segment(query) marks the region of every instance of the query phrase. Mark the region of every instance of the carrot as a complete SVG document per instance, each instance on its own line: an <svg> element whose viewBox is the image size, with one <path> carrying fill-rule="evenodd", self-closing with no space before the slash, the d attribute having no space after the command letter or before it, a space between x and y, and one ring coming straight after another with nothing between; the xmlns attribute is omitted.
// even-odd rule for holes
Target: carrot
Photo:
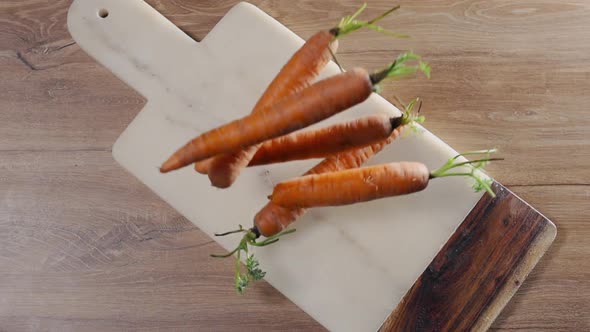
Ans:
<svg viewBox="0 0 590 332"><path fill-rule="evenodd" d="M305 209L287 209L270 202L255 216L254 226L250 229L245 229L240 225L238 230L214 235L219 236L223 236L235 233L244 233L244 236L235 249L228 253L223 255L212 255L210 256L222 258L236 255L236 264L234 281L236 290L240 293L243 292L251 280L260 280L267 274L261 270L258 262L253 255L248 254L248 246L254 246L261 247L269 245L278 241L283 236L295 232L295 229L284 229L305 212ZM392 141L399 136L400 131L399 128L394 131L390 137L380 142L367 147L335 155L326 159L311 169L305 174L317 174L325 172L333 172L342 169L358 167ZM241 252L246 253L246 273L242 273L240 264ZM261 241L257 241L261 234L268 237Z"/></svg>
<svg viewBox="0 0 590 332"><path fill-rule="evenodd" d="M404 111L402 114L402 126L396 127L389 137L381 141L365 147L339 153L331 156L325 159L303 175L322 174L361 167L365 162L378 153L387 145L392 142L400 136L403 129L407 126L412 126L416 123L424 123L424 117L413 113L413 108L420 99L417 98L404 107ZM281 232L306 212L305 208L286 208L269 201L254 217L254 226L253 231L266 237L273 236ZM417 113L421 112L419 108Z"/></svg>
<svg viewBox="0 0 590 332"><path fill-rule="evenodd" d="M305 208L321 206L333 206L346 205L388 197L414 193L425 189L431 179L449 176L467 176L475 178L478 190L485 189L493 196L489 181L491 181L474 171L484 166L486 162L493 160L488 157L480 160L463 162L458 162L454 157L442 167L431 173L424 164L415 162L405 162L384 164L373 166L315 175L309 175L279 183L275 188L270 198L273 203L288 208ZM453 173L448 170L474 163L478 164L469 172ZM494 150L474 152L489 154Z"/></svg>
<svg viewBox="0 0 590 332"><path fill-rule="evenodd" d="M388 138L379 142L363 148L359 148L349 151L342 152L338 154L328 157L304 174L305 175L320 174L355 168L359 167L363 164L370 158L382 150L387 145L400 136L401 128L397 128ZM272 236L282 231L307 211L303 208L286 208L269 201L254 217L254 225L255 231L266 237Z"/></svg>
<svg viewBox="0 0 590 332"><path fill-rule="evenodd" d="M208 174L210 167L211 164L214 159L214 156L213 158L209 158L198 162L195 162L194 167L197 172L201 174Z"/></svg>
<svg viewBox="0 0 590 332"><path fill-rule="evenodd" d="M298 92L309 86L337 50L338 43L337 39L365 26L380 31L381 27L377 27L373 24L399 8L398 5L369 22L357 21L356 17L367 7L365 3L354 15L343 18L338 26L327 31L320 31L313 35L289 60L270 84L251 112L256 113L286 97ZM195 169L201 173L208 173L212 185L221 188L229 187L239 175L241 169L247 165L260 146L261 145L253 145L244 149L235 152L214 157L207 163L199 161L195 162Z"/></svg>
<svg viewBox="0 0 590 332"><path fill-rule="evenodd" d="M245 233L237 248L225 255L211 255L215 257L228 257L236 253L236 264L235 283L237 291L241 294L251 280L258 280L266 274L259 268L257 260L252 255L248 255L248 246L265 246L278 241L282 236L294 232L296 229L284 229L305 212L305 209L288 209L269 202L255 217L252 229L245 229L240 225L238 230L216 235L220 236L235 233ZM317 174L358 167L399 136L401 131L401 127L397 127L388 138L372 145L334 155L326 159L305 173L307 174ZM412 114L417 98L405 107L402 115L403 123L408 123L411 127L416 122L422 123L425 117ZM247 274L240 273L240 251L245 251L247 256L246 263ZM267 239L261 241L256 241L263 234Z"/></svg>
<svg viewBox="0 0 590 332"><path fill-rule="evenodd" d="M333 29L329 31L320 31L315 34L296 52L273 80L253 108L252 114L270 106L277 101L287 96L297 92L310 85L312 81L316 78L320 71L328 62L331 56L331 52L335 53L337 49L338 45L336 30ZM200 161L195 163L195 169L201 173L208 173L212 165L220 166L228 163L246 160L256 151L257 146L252 146L245 149L234 152L231 156L225 155L214 157L207 161ZM212 178L212 183L216 178Z"/></svg>
<svg viewBox="0 0 590 332"><path fill-rule="evenodd" d="M408 67L403 64L408 60L419 58L411 53L406 53L399 56L397 60L382 71L371 74L361 68L355 68L347 72L336 75L320 81L296 94L285 98L279 102L258 112L234 121L205 133L194 139L173 154L161 167L160 171L164 173L177 169L197 161L203 160L218 154L230 152L240 149L280 136L290 133L330 117L366 100L370 95L377 84L386 78L404 75L420 70L428 74L429 68L425 63L421 62L417 66Z"/></svg>
<svg viewBox="0 0 590 332"><path fill-rule="evenodd" d="M168 160L162 165L161 172L167 172L185 166L193 162L203 160L218 154L232 152L275 137L283 135L320 121L363 101L372 93L372 85L369 75L364 69L358 68L346 73L334 76L319 82L295 95L285 98L280 102L248 116L207 132L194 139L179 150Z"/></svg>
<svg viewBox="0 0 590 332"><path fill-rule="evenodd" d="M385 113L380 113L353 120L349 122L337 124L319 129L297 132L264 142L256 152L248 166L253 166L290 161L323 157L355 148L359 148L373 144L383 140L390 136L393 130L402 125L402 117L391 117Z"/></svg>
<svg viewBox="0 0 590 332"><path fill-rule="evenodd" d="M331 206L352 204L380 198L417 192L426 188L429 180L429 172L424 164L412 162L385 164L317 175L311 175L283 182L276 186L271 197L273 203L285 207L296 208L320 206Z"/></svg>

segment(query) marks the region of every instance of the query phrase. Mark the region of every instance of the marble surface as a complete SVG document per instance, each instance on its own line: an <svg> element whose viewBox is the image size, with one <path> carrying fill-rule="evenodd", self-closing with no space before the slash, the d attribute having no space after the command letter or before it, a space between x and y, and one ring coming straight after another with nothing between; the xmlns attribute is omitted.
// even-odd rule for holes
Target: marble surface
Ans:
<svg viewBox="0 0 590 332"><path fill-rule="evenodd" d="M265 203L274 183L302 173L318 161L314 160L246 169L231 189L221 190L211 187L206 176L197 175L190 167L162 176L157 168L175 149L200 132L248 113L266 86L288 58L304 41L269 16L250 4L242 3L232 8L202 42L198 44L142 0L76 0L68 14L68 27L75 40L85 51L148 99L146 105L113 146L113 157L126 169L207 234L235 228L237 224L250 225L252 217ZM482 195L473 193L470 180L455 178L433 181L426 191L417 194L338 208L324 208L311 211L296 223L297 232L275 245L255 251L267 273L266 280L328 329L335 331L364 331L377 329ZM437 167L457 152L424 129L419 135L405 135L372 160L370 164L402 160L422 161L430 167ZM320 124L324 125L376 112L399 113L391 104L379 96L374 95L366 102ZM235 247L237 238L215 238L226 250ZM333 63L321 75L330 75L339 71Z"/></svg>

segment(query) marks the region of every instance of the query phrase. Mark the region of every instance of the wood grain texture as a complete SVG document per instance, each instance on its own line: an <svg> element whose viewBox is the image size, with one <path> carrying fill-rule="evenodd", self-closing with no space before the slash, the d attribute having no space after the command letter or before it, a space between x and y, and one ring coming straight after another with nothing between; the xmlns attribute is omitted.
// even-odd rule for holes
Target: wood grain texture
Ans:
<svg viewBox="0 0 590 332"><path fill-rule="evenodd" d="M117 165L110 155L111 144L144 105L144 99L83 53L67 33L65 18L71 0L6 0L0 2L0 265L0 331L61 330L118 331L128 329L157 330L323 330L316 322L263 282L252 288L246 297L236 297L230 286L232 269L231 262L210 260L206 255L220 248ZM556 241L490 329L505 331L590 331L590 204L590 184L587 177L590 166L590 118L587 114L590 85L590 4L586 1L486 1L402 1L402 10L383 24L389 28L411 34L413 38L398 40L363 31L342 40L339 59L345 66L362 65L376 69L396 54L390 50L410 49L423 54L433 67L433 78L386 82L383 95L390 99L394 93L407 101L417 95L423 97L427 128L460 151L498 146L506 160L490 167L491 174L556 223L559 229ZM349 0L311 1L263 1L251 1L305 38L355 9L360 2ZM151 0L147 1L195 39L202 39L236 0ZM390 1L372 0L367 18L392 5Z"/></svg>
<svg viewBox="0 0 590 332"><path fill-rule="evenodd" d="M486 195L481 199L404 297L401 302L383 324L379 331L486 331L556 237L556 228L550 221L501 185L494 183L494 190L497 194L495 198Z"/></svg>

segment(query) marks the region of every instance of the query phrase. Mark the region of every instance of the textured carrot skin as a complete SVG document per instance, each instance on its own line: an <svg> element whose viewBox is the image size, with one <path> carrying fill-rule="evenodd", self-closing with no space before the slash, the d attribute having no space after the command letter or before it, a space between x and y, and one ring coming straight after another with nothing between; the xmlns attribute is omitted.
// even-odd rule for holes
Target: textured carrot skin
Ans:
<svg viewBox="0 0 590 332"><path fill-rule="evenodd" d="M318 122L345 110L366 100L372 93L372 83L369 73L361 68L355 68L347 72L324 79L294 95L284 98L279 102L260 111L207 132L194 139L173 154L161 167L160 171L165 173L213 156L238 150L277 137L284 135Z"/></svg>
<svg viewBox="0 0 590 332"><path fill-rule="evenodd" d="M424 190L428 185L430 173L425 164L414 162L399 162L346 170L315 175L310 175L282 182L275 186L271 199L273 203L281 206L293 208L306 208L320 206L334 206L345 205L368 201L386 197L402 195Z"/></svg>
<svg viewBox="0 0 590 332"><path fill-rule="evenodd" d="M395 128L389 115L381 113L368 116L351 121L313 130L301 131L267 141L262 144L248 165L252 166L307 159L318 158L341 152L374 144L389 137Z"/></svg>
<svg viewBox="0 0 590 332"><path fill-rule="evenodd" d="M302 47L297 50L269 85L254 107L252 113L257 112L275 103L285 97L296 93L309 86L323 68L331 59L330 49L335 53L339 44L333 33L324 30L318 32L308 39ZM210 177L213 185L228 184L221 187L230 186L239 174L240 169L246 166L256 151L256 145L232 153L233 156L222 155L212 158L213 163L198 165L203 162L195 162L195 169L201 173L208 173L212 167L213 173Z"/></svg>
<svg viewBox="0 0 590 332"><path fill-rule="evenodd" d="M365 162L378 153L387 145L397 138L401 132L401 128L397 127L388 138L379 142L366 147L344 152L328 157L304 174L307 175L319 174L357 168L362 166ZM254 219L254 225L261 234L268 237L276 234L283 230L305 213L307 209L301 208L286 208L276 204L271 201L266 204L256 215Z"/></svg>
<svg viewBox="0 0 590 332"><path fill-rule="evenodd" d="M210 158L197 162L194 163L194 167L197 172L201 174L208 174L210 167L211 164L214 159L214 157Z"/></svg>
<svg viewBox="0 0 590 332"><path fill-rule="evenodd" d="M311 37L306 42L289 60L282 68L254 107L252 112L255 113L275 103L285 97L298 92L309 86L312 80L316 78L325 65L330 61L331 57L330 48L335 53L338 43L333 33L324 30L318 32Z"/></svg>

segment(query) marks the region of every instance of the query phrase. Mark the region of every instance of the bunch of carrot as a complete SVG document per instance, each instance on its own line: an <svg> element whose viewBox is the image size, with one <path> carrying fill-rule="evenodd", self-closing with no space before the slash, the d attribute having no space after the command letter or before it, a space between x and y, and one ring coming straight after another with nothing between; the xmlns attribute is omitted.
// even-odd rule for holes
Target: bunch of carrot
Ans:
<svg viewBox="0 0 590 332"><path fill-rule="evenodd" d="M362 6L356 13L341 20L337 27L316 33L295 53L270 84L249 115L204 133L177 150L159 169L164 173L192 164L198 172L208 175L212 185L223 189L231 186L244 167L314 158L326 158L301 177L279 183L269 197L270 201L254 216L254 227L215 235L245 233L236 249L222 257L236 256L235 288L241 294L251 280L259 280L265 276L254 256L248 253L249 246L264 246L278 241L280 237L295 230L286 228L311 207L344 205L392 196L412 193L425 189L429 181L435 178L450 176L468 176L476 179L477 189L484 189L493 194L488 181L477 171L489 161L491 150L472 152L486 156L473 162L463 162L454 158L441 168L431 173L424 164L408 162L362 167L365 162L398 137L403 128L424 120L412 110L417 104L415 100L406 106L401 116L391 117L384 114L377 114L313 130L296 131L323 120L363 102L377 89L380 82L389 77L399 77L420 71L429 76L430 68L414 53L403 53L384 69L371 73L361 68L355 68L312 84L319 73L336 52L339 38L364 27L403 38L374 24L400 7L395 7L369 22L356 19L366 7ZM241 272L241 252L245 253L246 273ZM468 171L463 168L472 165ZM261 236L267 237L259 242Z"/></svg>

